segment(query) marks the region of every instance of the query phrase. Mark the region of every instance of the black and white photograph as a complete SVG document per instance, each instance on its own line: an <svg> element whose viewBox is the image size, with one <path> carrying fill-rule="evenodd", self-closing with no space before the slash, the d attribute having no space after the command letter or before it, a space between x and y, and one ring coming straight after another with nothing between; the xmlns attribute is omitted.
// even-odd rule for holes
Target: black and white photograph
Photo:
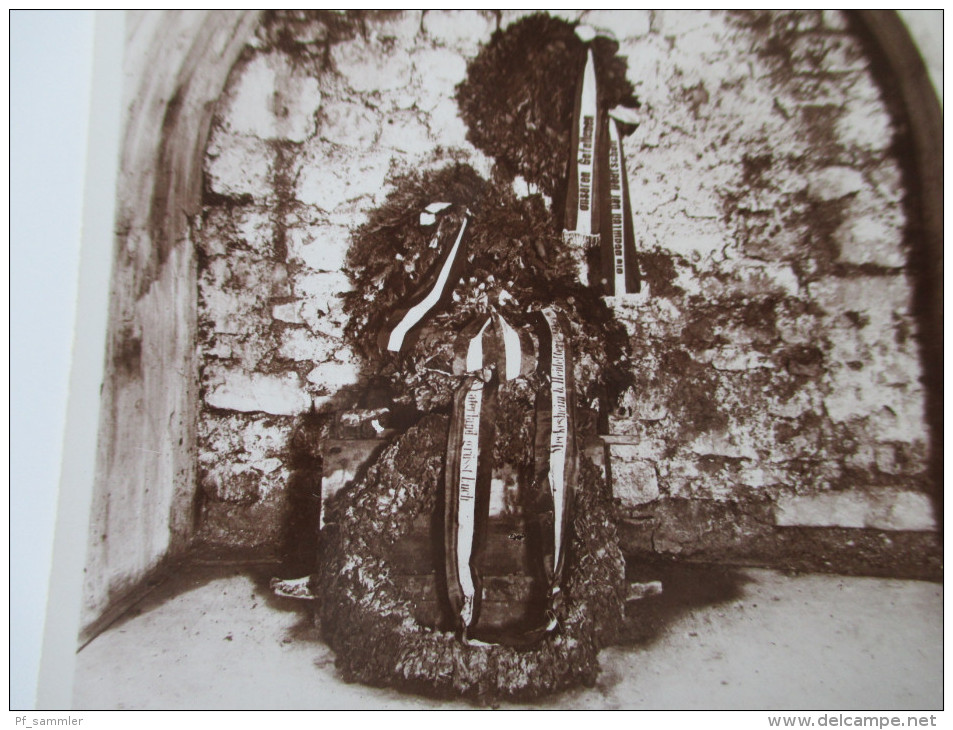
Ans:
<svg viewBox="0 0 953 730"><path fill-rule="evenodd" d="M111 139L104 186L89 186L111 207L85 205L84 244L108 252L98 287L79 278L79 301L100 301L101 326L78 311L73 356L96 364L93 377L72 379L67 417L49 603L35 710L489 710L756 710L772 718L883 715L926 726L943 708L942 10L97 10L96 26L114 33L115 114L93 101L90 136Z"/></svg>

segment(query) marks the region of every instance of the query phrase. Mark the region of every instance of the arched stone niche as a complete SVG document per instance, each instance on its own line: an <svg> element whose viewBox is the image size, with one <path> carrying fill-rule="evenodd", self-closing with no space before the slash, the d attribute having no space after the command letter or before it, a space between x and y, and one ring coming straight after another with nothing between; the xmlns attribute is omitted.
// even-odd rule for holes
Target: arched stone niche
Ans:
<svg viewBox="0 0 953 730"><path fill-rule="evenodd" d="M931 248L919 191L923 158L910 158L909 104L888 83L868 29L897 21L832 12L560 11L559 15L614 32L641 104L639 127L625 142L644 293L612 302L632 337L637 384L609 416L604 456L632 553L758 559L780 564L778 535L824 528L835 557L850 566L852 530L879 535L933 534L931 439L922 376L937 356L917 343L927 324L922 250ZM366 375L341 339L345 319L337 296L351 286L341 270L350 232L386 194L392 173L463 159L488 174L492 162L469 144L453 95L481 44L522 14L455 11L335 14L291 11L282 13L177 14L154 36L152 48L174 48L182 66L150 77L136 93L126 144L105 411L100 460L104 484L96 499L87 607L93 617L124 585L190 543L229 549L274 549L316 492L315 473L323 456L324 485L345 483L375 436L360 419ZM105 545L154 514L150 547L125 565ZM328 417L311 423L303 416L313 407ZM914 540L907 563L925 560ZM163 500L141 496L162 484ZM181 35L203 40L175 45Z"/></svg>

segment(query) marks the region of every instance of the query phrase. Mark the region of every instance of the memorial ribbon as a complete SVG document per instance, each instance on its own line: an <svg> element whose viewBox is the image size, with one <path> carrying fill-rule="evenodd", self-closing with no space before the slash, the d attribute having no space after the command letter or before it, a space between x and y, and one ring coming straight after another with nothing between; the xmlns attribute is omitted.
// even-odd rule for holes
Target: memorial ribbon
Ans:
<svg viewBox="0 0 953 730"><path fill-rule="evenodd" d="M465 329L457 343L454 371L478 372L477 376L467 376L454 397L445 470L445 544L448 593L452 609L457 616L465 640L468 630L477 622L482 596L482 582L479 568L485 544L492 466L490 462L495 431L494 413L497 378L492 368L486 366L487 360L493 361L497 356L491 317L477 320Z"/></svg>
<svg viewBox="0 0 953 730"><path fill-rule="evenodd" d="M435 281L426 285L412 300L416 301L399 319L396 325L390 330L386 344L386 349L393 352L399 352L406 342L408 333L445 297L447 285L452 270L459 259L462 239L469 219L468 212L461 222L455 241L438 269ZM445 217L440 223L432 245L439 245L443 228L450 219Z"/></svg>
<svg viewBox="0 0 953 730"><path fill-rule="evenodd" d="M463 329L455 344L453 369L454 375L461 375L478 371L490 364L495 365L502 381L507 381L532 373L536 367L536 356L532 338L526 326L517 328L511 325L499 313L494 311L483 318L477 318ZM493 353L492 358L485 353ZM478 343L481 349L476 350Z"/></svg>
<svg viewBox="0 0 953 730"><path fill-rule="evenodd" d="M594 213L598 199L598 133L599 121L595 64L592 51L588 49L586 62L579 84L573 116L571 156L566 206L564 239L576 261L580 281L588 285L588 276L586 260L589 249L598 245L599 215Z"/></svg>
<svg viewBox="0 0 953 730"><path fill-rule="evenodd" d="M547 553L544 557L544 569L550 585L550 603L555 603L559 592L563 569L570 508L576 477L576 449L574 429L574 388L571 349L568 334L568 327L563 316L550 307L542 312L540 354L540 369L549 375L549 390L539 394L537 404L536 464L537 478L542 490L544 527L551 524L551 534L542 536Z"/></svg>
<svg viewBox="0 0 953 730"><path fill-rule="evenodd" d="M607 294L617 296L640 291L640 284L635 254L634 232L632 226L631 208L622 139L617 121L610 116L607 120L606 151L607 163L604 167L605 187L608 193L602 207L606 220L602 227L603 231L612 234L603 236L602 249L604 278Z"/></svg>

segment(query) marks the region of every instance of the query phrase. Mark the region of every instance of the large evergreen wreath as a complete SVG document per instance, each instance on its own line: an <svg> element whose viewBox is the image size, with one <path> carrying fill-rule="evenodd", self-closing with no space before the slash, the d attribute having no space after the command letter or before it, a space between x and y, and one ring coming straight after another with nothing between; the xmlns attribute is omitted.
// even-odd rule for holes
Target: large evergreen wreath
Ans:
<svg viewBox="0 0 953 730"><path fill-rule="evenodd" d="M465 696L487 700L535 697L596 680L598 651L621 627L624 594L624 565L610 514L611 497L598 470L587 458L581 458L564 582L566 599L560 608L560 629L529 650L502 646L464 646L451 634L418 625L388 561L388 552L420 515L432 513L440 490L451 399L460 382L451 375L454 340L465 326L492 307L517 328L525 324L532 313L554 305L570 321L576 384L577 439L583 442L596 431L600 404L607 404L631 382L626 333L602 300L577 280L575 266L563 243L561 218L556 213L565 183L575 85L586 52L571 23L535 14L496 34L468 68L468 78L459 86L458 101L473 143L498 161L493 178L487 181L467 165L455 161L440 170L408 173L391 180L393 191L354 233L346 267L355 288L344 300L349 319L345 337L364 360L365 369L390 385L394 407L412 412L415 424L386 449L357 484L341 493L328 506L320 569L315 577L321 626L345 677L375 685L387 685L442 696ZM418 338L399 357L378 347L379 336L389 319L437 266L442 252L431 244L435 229L419 216L435 201L469 211L463 277L449 283L454 292L452 305L431 313ZM534 397L541 383L531 375L501 388L494 460L531 474ZM599 60L602 101L611 106L630 99L632 90L614 42L598 39L591 45ZM536 192L518 197L513 187L518 175Z"/></svg>

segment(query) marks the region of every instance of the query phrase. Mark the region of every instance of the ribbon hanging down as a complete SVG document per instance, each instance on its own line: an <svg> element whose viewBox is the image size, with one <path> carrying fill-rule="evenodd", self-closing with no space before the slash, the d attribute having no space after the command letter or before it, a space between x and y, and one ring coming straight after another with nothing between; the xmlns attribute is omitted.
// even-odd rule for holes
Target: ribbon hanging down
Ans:
<svg viewBox="0 0 953 730"><path fill-rule="evenodd" d="M469 219L468 211L460 222L454 242L440 263L409 301L414 302L408 308L399 310L392 320L392 324L385 330L386 342L384 346L387 351L400 352L409 341L409 335L438 304L448 296L448 281L456 280L457 276L452 276L460 267L463 236ZM447 229L454 223L453 216L443 216L430 246L439 246L442 239L446 238Z"/></svg>
<svg viewBox="0 0 953 730"><path fill-rule="evenodd" d="M444 475L445 487L445 545L447 585L451 608L457 617L465 642L469 630L478 620L482 598L482 583L480 568L485 547L492 467L492 447L495 436L495 411L497 379L492 368L484 367L485 358L496 359L489 317L482 322L476 321L458 339L458 351L465 353L455 359L468 371L478 371L478 376L468 376L455 394L448 441Z"/></svg>
<svg viewBox="0 0 953 730"><path fill-rule="evenodd" d="M527 327L513 328L497 311L475 319L461 331L454 345L453 374L467 376L454 397L444 476L445 484L445 546L447 583L450 603L465 642L474 643L468 635L477 622L482 601L482 581L480 569L483 560L489 507L490 485L493 470L492 453L495 430L496 393L500 380L510 380L535 371L536 359L532 336Z"/></svg>
<svg viewBox="0 0 953 730"><path fill-rule="evenodd" d="M481 371L486 365L494 365L502 380L507 381L532 373L536 367L536 355L532 336L526 327L515 328L496 312L482 318L478 318L464 328L455 342L454 351L453 374L460 375Z"/></svg>
<svg viewBox="0 0 953 730"><path fill-rule="evenodd" d="M570 518L570 507L575 488L577 471L577 454L575 438L574 383L571 349L568 324L562 314L549 307L541 315L538 328L540 335L540 370L548 375L549 387L537 395L537 422L535 447L537 481L541 489L539 510L543 524L544 568L550 587L550 604L555 603L559 594L565 559L567 529Z"/></svg>
<svg viewBox="0 0 953 730"><path fill-rule="evenodd" d="M587 262L590 250L598 246L599 240L600 217L596 211L600 194L599 185L599 116L595 62L590 49L578 86L572 126L572 139L563 238L575 260L579 279L584 285L589 283Z"/></svg>
<svg viewBox="0 0 953 730"><path fill-rule="evenodd" d="M602 189L606 191L600 206L603 219L601 243L602 273L605 294L615 296L640 292L640 280L636 258L630 199L622 140L618 122L610 116L606 117L606 132L603 136L604 144L600 153L605 156L606 162L601 169L603 180Z"/></svg>

